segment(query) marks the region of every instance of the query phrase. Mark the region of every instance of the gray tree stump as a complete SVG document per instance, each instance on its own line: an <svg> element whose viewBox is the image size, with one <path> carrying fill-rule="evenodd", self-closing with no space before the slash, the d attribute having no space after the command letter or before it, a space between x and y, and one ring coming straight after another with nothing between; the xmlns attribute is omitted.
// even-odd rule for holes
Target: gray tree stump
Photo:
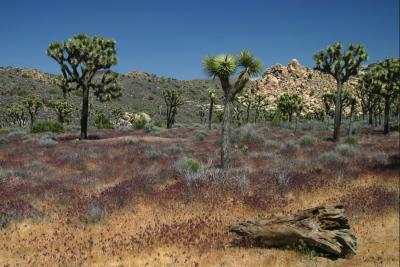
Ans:
<svg viewBox="0 0 400 267"><path fill-rule="evenodd" d="M357 240L351 230L347 219L344 213L343 205L333 205L329 206L322 206L302 211L290 217L283 217L271 219L260 219L234 224L229 227L229 231L245 237L249 237L266 246L273 247L280 247L304 245L312 248L316 248L331 255L339 257L349 257L355 254L357 246Z"/></svg>

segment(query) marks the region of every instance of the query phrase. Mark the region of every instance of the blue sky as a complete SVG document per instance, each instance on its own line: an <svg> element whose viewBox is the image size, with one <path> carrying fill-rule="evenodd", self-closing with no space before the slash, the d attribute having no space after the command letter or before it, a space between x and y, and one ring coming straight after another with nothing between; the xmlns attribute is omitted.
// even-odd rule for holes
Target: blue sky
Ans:
<svg viewBox="0 0 400 267"><path fill-rule="evenodd" d="M201 62L206 54L235 53L245 48L251 51L264 62L265 67L278 63L286 64L295 57L303 64L309 67L313 66L312 54L337 41L343 42L347 46L349 42L365 44L371 62L394 56L399 56L399 0L281 0L211 1L207 0L197 1L151 1L109 1L99 0L95 1L21 0L2 0L0 11L0 66L33 67L47 72L58 73L60 68L53 60L46 56L45 51L50 41L62 41L78 33L95 34L117 39L119 63L115 70L121 72L139 70L180 79L204 78Z"/></svg>

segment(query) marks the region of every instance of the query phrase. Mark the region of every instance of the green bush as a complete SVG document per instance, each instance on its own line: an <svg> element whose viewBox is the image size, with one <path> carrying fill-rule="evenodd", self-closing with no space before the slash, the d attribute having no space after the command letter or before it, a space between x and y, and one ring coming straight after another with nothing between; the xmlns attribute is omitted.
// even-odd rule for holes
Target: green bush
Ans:
<svg viewBox="0 0 400 267"><path fill-rule="evenodd" d="M202 141L208 137L209 135L209 131L206 129L200 129L196 131L195 134L196 139Z"/></svg>
<svg viewBox="0 0 400 267"><path fill-rule="evenodd" d="M347 144L354 145L358 144L358 141L356 137L352 136L353 137L348 137L346 141Z"/></svg>
<svg viewBox="0 0 400 267"><path fill-rule="evenodd" d="M353 156L357 154L358 150L352 146L348 144L340 144L336 146L335 151L339 154L343 156L349 157Z"/></svg>
<svg viewBox="0 0 400 267"><path fill-rule="evenodd" d="M389 130L392 131L400 131L400 124L398 123L390 123L389 126Z"/></svg>
<svg viewBox="0 0 400 267"><path fill-rule="evenodd" d="M140 117L140 118L134 121L133 126L134 129L143 129L147 123L146 119L142 117Z"/></svg>
<svg viewBox="0 0 400 267"><path fill-rule="evenodd" d="M98 113L95 120L95 124L96 128L101 129L113 129L114 127L109 118L103 113Z"/></svg>
<svg viewBox="0 0 400 267"><path fill-rule="evenodd" d="M299 141L300 145L304 146L307 145L313 145L318 143L318 139L312 136L308 135L302 135L304 136L300 137Z"/></svg>
<svg viewBox="0 0 400 267"><path fill-rule="evenodd" d="M58 122L54 121L47 121L43 122L38 122L33 125L31 132L34 133L51 132L55 133L59 133L63 132L63 125Z"/></svg>
<svg viewBox="0 0 400 267"><path fill-rule="evenodd" d="M185 157L176 161L174 165L174 168L177 174L181 175L185 175L187 173L193 173L203 169L203 164L195 159L186 157Z"/></svg>
<svg viewBox="0 0 400 267"><path fill-rule="evenodd" d="M161 128L151 123L147 123L149 124L145 124L144 129L145 132L150 134L153 135L159 135L161 132Z"/></svg>

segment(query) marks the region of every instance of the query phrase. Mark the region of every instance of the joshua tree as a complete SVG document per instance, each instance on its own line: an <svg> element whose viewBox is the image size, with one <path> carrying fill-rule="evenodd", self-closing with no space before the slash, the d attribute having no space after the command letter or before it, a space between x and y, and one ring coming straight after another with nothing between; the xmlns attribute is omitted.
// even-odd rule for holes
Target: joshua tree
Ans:
<svg viewBox="0 0 400 267"><path fill-rule="evenodd" d="M206 107L200 104L197 108L197 115L199 116L200 122L202 125L205 121L206 109Z"/></svg>
<svg viewBox="0 0 400 267"><path fill-rule="evenodd" d="M384 101L384 132L385 134L389 133L389 124L390 108L391 104L395 98L399 96L400 90L400 58L391 58L383 61L379 63L375 66L373 71L375 72L376 80L379 86L379 94L383 97Z"/></svg>
<svg viewBox="0 0 400 267"><path fill-rule="evenodd" d="M302 108L302 101L298 94L294 93L285 93L278 97L277 102L277 107L280 111L281 113L289 115L288 116L288 122L292 123L292 118L293 114L298 113Z"/></svg>
<svg viewBox="0 0 400 267"><path fill-rule="evenodd" d="M70 103L68 102L64 99L55 99L53 100L49 100L47 104L47 105L55 111L57 115L57 119L61 124L72 121L71 120L72 114L74 110L74 106Z"/></svg>
<svg viewBox="0 0 400 267"><path fill-rule="evenodd" d="M29 116L30 122L30 126L31 130L32 130L34 122L35 122L37 114L38 114L40 108L42 107L43 103L40 97L36 96L28 95L22 99L22 105L27 109Z"/></svg>
<svg viewBox="0 0 400 267"><path fill-rule="evenodd" d="M335 104L335 114L334 129L333 140L338 142L339 136L342 110L341 109L342 88L344 83L352 76L357 74L361 64L364 61L368 58L367 54L363 45L353 46L351 43L347 51L342 51L342 43L336 43L314 55L314 59L316 64L316 69L329 74L334 77L337 83L336 99Z"/></svg>
<svg viewBox="0 0 400 267"><path fill-rule="evenodd" d="M254 123L257 123L257 120L261 111L266 110L264 109L268 106L268 102L267 99L265 95L259 92L256 92L254 96L254 104L253 104L255 112Z"/></svg>
<svg viewBox="0 0 400 267"><path fill-rule="evenodd" d="M217 77L220 81L224 95L224 109L222 131L221 164L223 168L227 168L229 164L229 160L231 144L231 129L233 105L237 94L241 92L251 77L259 74L262 69L262 63L257 59L248 51L241 51L237 57L228 54L224 54L217 56L207 56L203 62L204 69L209 76L215 78ZM237 72L240 67L240 73L233 85L230 79Z"/></svg>
<svg viewBox="0 0 400 267"><path fill-rule="evenodd" d="M361 75L355 90L360 101L363 112L363 114L368 113L368 122L371 126L373 123L373 116L376 108L381 100L381 96L379 95L380 89L380 84L381 83L377 82L373 68L371 68Z"/></svg>
<svg viewBox="0 0 400 267"><path fill-rule="evenodd" d="M250 111L254 100L253 98L254 96L251 90L245 90L247 91L243 93L243 95L238 97L238 101L246 108L246 123L249 123L250 115Z"/></svg>
<svg viewBox="0 0 400 267"><path fill-rule="evenodd" d="M208 91L208 96L210 103L209 107L208 122L208 127L211 131L212 120L213 110L216 98L216 93L214 89L212 88L211 87Z"/></svg>
<svg viewBox="0 0 400 267"><path fill-rule="evenodd" d="M24 106L23 106L19 103L13 103L7 110L7 114L12 124L17 125L20 127L21 127L25 126L27 119L27 115Z"/></svg>
<svg viewBox="0 0 400 267"><path fill-rule="evenodd" d="M167 124L167 128L170 129L175 122L175 118L177 111L178 107L183 105L184 103L181 91L177 89L164 89L162 93L166 106L167 110L166 114Z"/></svg>
<svg viewBox="0 0 400 267"><path fill-rule="evenodd" d="M116 51L116 41L98 36L90 37L84 34L80 34L71 38L64 42L54 42L50 44L46 53L60 65L62 76L59 81L59 85L62 89L65 97L70 91L77 90L81 90L82 94L81 128L80 139L87 139L87 130L89 110L89 93L92 89L94 94L100 101L108 101L121 95L121 87L117 81L118 75L110 70L112 66L117 64Z"/></svg>

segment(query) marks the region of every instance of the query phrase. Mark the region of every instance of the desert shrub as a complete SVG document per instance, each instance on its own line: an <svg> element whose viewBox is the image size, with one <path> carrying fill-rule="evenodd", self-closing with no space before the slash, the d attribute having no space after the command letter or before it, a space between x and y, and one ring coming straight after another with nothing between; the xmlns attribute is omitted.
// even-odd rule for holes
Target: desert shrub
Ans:
<svg viewBox="0 0 400 267"><path fill-rule="evenodd" d="M27 134L27 132L25 131L20 131L22 130L8 133L8 137L15 138L21 138L26 136Z"/></svg>
<svg viewBox="0 0 400 267"><path fill-rule="evenodd" d="M273 127L281 127L282 121L281 117L279 116L274 116L271 122L270 121L270 126Z"/></svg>
<svg viewBox="0 0 400 267"><path fill-rule="evenodd" d="M277 142L273 140L267 140L265 143L265 148L268 150L277 148L279 146Z"/></svg>
<svg viewBox="0 0 400 267"><path fill-rule="evenodd" d="M0 167L0 182L3 182L7 180L11 177L14 176L14 171L9 169L5 169Z"/></svg>
<svg viewBox="0 0 400 267"><path fill-rule="evenodd" d="M8 144L8 140L5 138L0 138L0 145Z"/></svg>
<svg viewBox="0 0 400 267"><path fill-rule="evenodd" d="M243 189L247 187L250 183L247 177L251 169L245 168L232 168L227 170L223 170L218 168L202 168L197 171L193 172L186 172L183 177L188 185L192 185L203 182L218 186L225 188Z"/></svg>
<svg viewBox="0 0 400 267"><path fill-rule="evenodd" d="M41 181L45 181L50 179L54 173L55 172L55 168L45 163L45 162L35 160L30 163L24 165L24 167L18 175L22 178Z"/></svg>
<svg viewBox="0 0 400 267"><path fill-rule="evenodd" d="M358 141L356 137L352 136L350 137L348 137L346 141L347 144L354 145L358 144Z"/></svg>
<svg viewBox="0 0 400 267"><path fill-rule="evenodd" d="M9 134L8 133L20 131L20 129L18 128L11 128L7 127L3 127L1 128L0 129L0 133L5 133Z"/></svg>
<svg viewBox="0 0 400 267"><path fill-rule="evenodd" d="M75 152L69 152L71 153L61 154L63 155L59 156L59 159L64 160L72 161L76 161L81 159L80 154Z"/></svg>
<svg viewBox="0 0 400 267"><path fill-rule="evenodd" d="M109 117L107 117L104 113L100 112L99 112L96 114L95 123L96 128L101 129L113 129L114 127Z"/></svg>
<svg viewBox="0 0 400 267"><path fill-rule="evenodd" d="M149 159L156 160L154 159L158 159L160 158L164 155L162 151L160 151L157 149L153 147L148 147L148 149L146 149L145 153L145 157Z"/></svg>
<svg viewBox="0 0 400 267"><path fill-rule="evenodd" d="M24 143L36 143L42 146L46 146L47 147L52 146L58 144L58 142L54 139L54 135L50 132L38 137L36 137L32 136L24 140Z"/></svg>
<svg viewBox="0 0 400 267"><path fill-rule="evenodd" d="M336 146L335 151L339 154L343 156L350 157L356 155L358 151L357 150L355 147L348 144L340 144Z"/></svg>
<svg viewBox="0 0 400 267"><path fill-rule="evenodd" d="M171 155L178 153L184 152L186 149L186 148L183 144L177 143L179 144L172 144L166 147L162 150L164 154Z"/></svg>
<svg viewBox="0 0 400 267"><path fill-rule="evenodd" d="M138 119L134 121L133 126L134 129L143 129L147 123L147 120L143 117L142 117L138 118Z"/></svg>
<svg viewBox="0 0 400 267"><path fill-rule="evenodd" d="M274 158L274 154L270 152L254 152L249 155L250 158L261 159L270 159Z"/></svg>
<svg viewBox="0 0 400 267"><path fill-rule="evenodd" d="M247 124L243 126L235 129L234 130L232 134L232 142L237 144L242 143L246 143L257 142L261 140L262 140L262 138L259 133L255 130L253 125L251 124Z"/></svg>
<svg viewBox="0 0 400 267"><path fill-rule="evenodd" d="M298 123L298 127L300 130L307 131L317 131L326 130L327 126L325 122L313 120L308 120L300 123Z"/></svg>
<svg viewBox="0 0 400 267"><path fill-rule="evenodd" d="M283 152L289 153L291 152L295 152L297 149L298 148L294 140L287 140L280 145L280 150Z"/></svg>
<svg viewBox="0 0 400 267"><path fill-rule="evenodd" d="M139 139L135 138L130 138L124 142L128 145L136 145L140 143Z"/></svg>
<svg viewBox="0 0 400 267"><path fill-rule="evenodd" d="M186 157L184 157L177 160L174 165L174 169L176 173L183 176L187 173L191 173L196 172L202 169L203 169L203 164L195 159Z"/></svg>
<svg viewBox="0 0 400 267"><path fill-rule="evenodd" d="M84 222L89 223L96 223L100 222L105 216L106 214L105 208L101 207L103 206L95 205L90 205L86 210L82 218Z"/></svg>
<svg viewBox="0 0 400 267"><path fill-rule="evenodd" d="M159 135L161 132L161 128L151 123L149 123L144 126L144 131L149 134L154 135Z"/></svg>
<svg viewBox="0 0 400 267"><path fill-rule="evenodd" d="M308 135L304 135L300 137L299 141L300 145L304 146L309 145L313 145L318 143L318 139L313 136Z"/></svg>
<svg viewBox="0 0 400 267"><path fill-rule="evenodd" d="M392 131L400 131L400 124L398 123L389 123L389 130Z"/></svg>
<svg viewBox="0 0 400 267"><path fill-rule="evenodd" d="M196 131L195 134L196 139L202 141L208 137L209 135L209 131L206 129L200 129Z"/></svg>
<svg viewBox="0 0 400 267"><path fill-rule="evenodd" d="M63 125L58 122L54 121L47 121L43 122L39 122L34 124L31 131L34 133L41 133L46 132L61 133L63 130Z"/></svg>
<svg viewBox="0 0 400 267"><path fill-rule="evenodd" d="M322 153L319 157L319 159L323 164L336 166L338 164L342 162L342 159L340 154L336 152L332 151L328 152L326 152Z"/></svg>
<svg viewBox="0 0 400 267"><path fill-rule="evenodd" d="M376 166L380 166L385 165L389 162L389 158L387 154L388 153L382 152L384 151L380 151L375 153L370 156L370 161L372 165Z"/></svg>
<svg viewBox="0 0 400 267"><path fill-rule="evenodd" d="M65 125L63 126L65 131L78 131L80 130L80 126L79 125L69 124L70 125Z"/></svg>

